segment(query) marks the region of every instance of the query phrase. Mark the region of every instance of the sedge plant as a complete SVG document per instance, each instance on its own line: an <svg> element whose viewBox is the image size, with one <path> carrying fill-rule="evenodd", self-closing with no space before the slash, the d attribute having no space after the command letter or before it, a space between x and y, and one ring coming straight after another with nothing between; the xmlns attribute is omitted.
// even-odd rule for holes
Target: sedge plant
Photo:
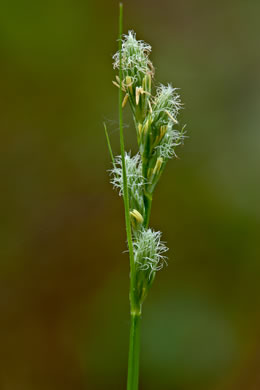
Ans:
<svg viewBox="0 0 260 390"><path fill-rule="evenodd" d="M173 88L171 84L154 86L154 68L149 56L151 52L151 45L136 39L136 34L130 30L127 35L122 35L123 7L120 3L119 32L119 50L113 57L113 67L119 71L113 84L119 89L119 118L121 155L114 157L112 151L106 127L105 131L113 167L110 172L112 185L118 190L124 201L125 218L127 241L130 263L130 314L131 318L128 369L127 390L137 390L139 373L140 331L140 324L143 304L154 281L156 274L166 263L165 253L168 249L161 239L162 234L149 226L153 196L157 185L168 161L175 156L175 148L183 143L184 135L183 128L179 129L177 117L182 105L176 88ZM137 139L138 151L135 155L125 152L123 126L123 109L126 104L130 105Z"/></svg>

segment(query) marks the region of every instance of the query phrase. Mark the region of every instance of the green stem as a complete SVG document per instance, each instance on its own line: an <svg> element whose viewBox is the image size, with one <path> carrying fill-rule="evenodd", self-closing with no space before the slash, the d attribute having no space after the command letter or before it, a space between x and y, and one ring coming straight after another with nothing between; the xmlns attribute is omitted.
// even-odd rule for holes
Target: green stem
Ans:
<svg viewBox="0 0 260 390"><path fill-rule="evenodd" d="M127 390L138 390L139 372L139 367L140 345L140 333L141 313L131 313L131 324L130 335L129 350L128 371Z"/></svg>
<svg viewBox="0 0 260 390"><path fill-rule="evenodd" d="M120 144L122 163L123 185L123 196L124 202L125 216L126 232L129 252L130 264L130 296L131 308L134 304L135 300L134 294L135 276L135 268L133 248L131 229L130 215L129 204L129 197L127 179L125 159L124 137L123 128L123 120L122 97L122 90L123 89L119 88L119 116L120 138ZM123 77L122 72L122 43L123 21L123 5L121 2L119 5L119 45L120 61L119 72L120 86L122 85L122 81Z"/></svg>

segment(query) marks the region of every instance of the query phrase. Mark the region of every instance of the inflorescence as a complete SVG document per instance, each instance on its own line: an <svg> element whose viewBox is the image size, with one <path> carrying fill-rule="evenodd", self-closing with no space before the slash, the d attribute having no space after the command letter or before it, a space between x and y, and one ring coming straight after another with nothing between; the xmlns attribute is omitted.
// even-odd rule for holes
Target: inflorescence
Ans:
<svg viewBox="0 0 260 390"><path fill-rule="evenodd" d="M118 75L113 83L124 92L123 107L129 102L133 116L137 137L139 152L133 156L129 153L125 153L125 162L128 187L128 193L132 231L133 246L136 271L136 299L141 306L155 277L156 271L160 270L166 261L165 253L168 249L161 240L161 232L156 232L148 228L150 216L153 193L168 160L176 155L175 151L176 147L182 144L184 139L184 127L180 131L177 117L182 106L177 89L169 85L158 85L153 95L153 88L154 68L149 56L151 52L151 46L142 41L136 39L134 31L129 31L128 35L123 36L121 52L117 52L113 57L115 69L119 69L121 63L122 77L121 83ZM115 188L119 190L119 194L123 195L123 185L122 162L121 155L115 158L111 173L111 182Z"/></svg>

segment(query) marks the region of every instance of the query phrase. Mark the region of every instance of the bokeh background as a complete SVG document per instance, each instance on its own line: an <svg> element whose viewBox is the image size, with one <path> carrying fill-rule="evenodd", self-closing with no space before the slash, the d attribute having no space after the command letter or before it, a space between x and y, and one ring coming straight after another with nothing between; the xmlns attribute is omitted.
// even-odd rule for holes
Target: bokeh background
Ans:
<svg viewBox="0 0 260 390"><path fill-rule="evenodd" d="M0 238L0 390L125 389L129 323L128 291L129 271L127 254L121 254L126 249L122 200L110 186L107 170L111 168L102 123L106 121L115 153L119 153L119 137L117 111L117 91L111 82L114 77L111 57L117 47L118 1L65 0L34 1L2 0L0 8L0 111L1 123L0 164L1 169ZM186 123L189 137L178 152L179 160L170 161L155 195L151 224L161 231L170 248L168 268L160 272L144 307L140 390L252 390L260 388L260 316L259 312L260 274L260 189L259 178L260 156L260 54L259 1L125 0L124 31L135 29L138 38L153 44L152 59L156 69L156 82L171 82L178 87L185 105L180 122ZM125 110L126 144L134 152L136 147L131 115Z"/></svg>

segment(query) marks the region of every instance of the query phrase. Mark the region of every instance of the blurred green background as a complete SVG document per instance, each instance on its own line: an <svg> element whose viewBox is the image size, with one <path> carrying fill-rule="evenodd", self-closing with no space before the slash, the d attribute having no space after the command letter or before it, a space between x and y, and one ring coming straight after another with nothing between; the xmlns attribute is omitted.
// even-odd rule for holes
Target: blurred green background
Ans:
<svg viewBox="0 0 260 390"><path fill-rule="evenodd" d="M129 271L127 254L121 254L126 249L122 200L111 187L107 171L111 167L102 124L106 120L114 151L119 154L119 137L117 111L117 91L111 82L114 77L111 55L117 50L118 1L63 0L41 1L2 0L0 8L0 113L1 121L0 292L0 390L125 389L129 323L128 291ZM178 87L185 105L180 123L186 123L189 137L178 153L179 159L170 162L155 195L151 224L161 231L170 248L168 267L159 273L144 308L140 390L251 390L260 388L260 316L259 312L260 274L260 189L259 178L260 156L260 50L259 1L125 0L124 32L134 28L138 37L152 44L152 57L156 70L156 82L171 82ZM127 145L135 152L135 137L130 115L126 109L125 116Z"/></svg>

